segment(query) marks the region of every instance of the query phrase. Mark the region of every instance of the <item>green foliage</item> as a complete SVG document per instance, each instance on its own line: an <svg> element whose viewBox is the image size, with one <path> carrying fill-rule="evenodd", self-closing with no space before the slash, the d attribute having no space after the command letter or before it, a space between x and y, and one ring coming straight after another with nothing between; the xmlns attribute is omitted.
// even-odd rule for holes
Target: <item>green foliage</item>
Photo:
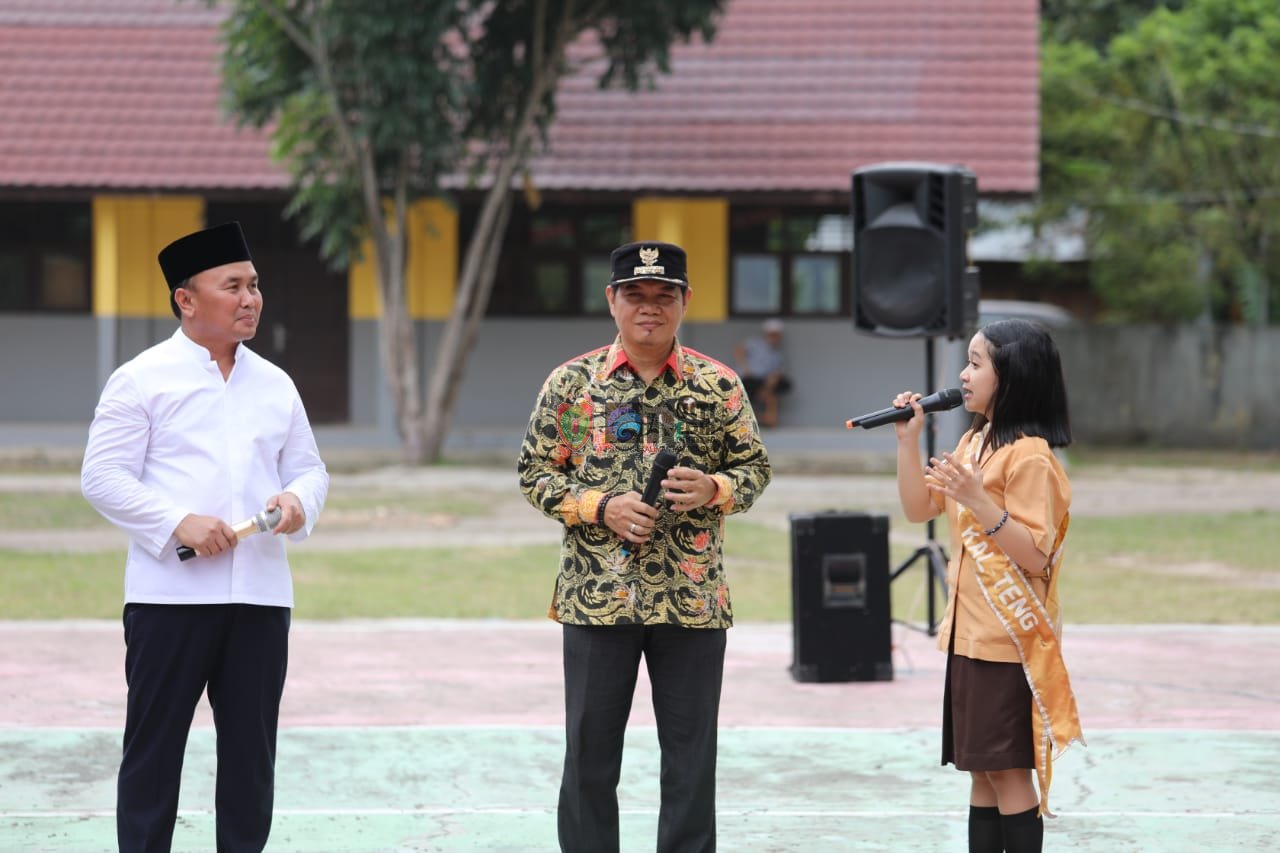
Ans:
<svg viewBox="0 0 1280 853"><path fill-rule="evenodd" d="M572 0L498 0L484 20L482 31L470 46L471 75L474 80L473 98L468 105L468 135L474 138L505 141L533 91L539 74L538 63L547 59L550 47L566 34L570 42L581 33L592 32L603 53L604 66L598 82L601 87L620 85L632 91L652 83L657 74L668 72L671 42L688 41L698 32L708 41L714 34L713 17L722 11L724 0L618 0L608 3L585 3ZM554 118L556 88L546 91L535 119L543 133ZM556 61L555 73L560 76L572 70L567 56Z"/></svg>
<svg viewBox="0 0 1280 853"><path fill-rule="evenodd" d="M235 0L224 26L223 82L229 108L244 122L260 128L274 121L273 155L291 171L295 190L291 211L301 214L304 235L321 237L324 254L344 263L368 226L363 194L373 183L379 193L391 194L405 181L415 194L435 193L442 167L448 169L461 147L456 128L467 95L465 64L455 49L464 45L467 3L424 3L408 0Z"/></svg>
<svg viewBox="0 0 1280 853"><path fill-rule="evenodd" d="M1103 59L1095 50L1081 43L1058 44L1050 41L1043 46L1041 78L1042 101L1041 188L1046 203L1064 202L1074 204L1076 199L1106 188L1111 168L1108 160L1098 153L1117 149L1126 142L1113 107L1100 101L1094 93L1103 85L1105 74ZM1065 212L1059 209L1051 212L1056 216Z"/></svg>
<svg viewBox="0 0 1280 853"><path fill-rule="evenodd" d="M1138 21L1157 8L1179 9L1186 0L1041 0L1042 26L1047 39L1057 42L1078 41L1096 48L1103 48L1116 33L1128 30Z"/></svg>
<svg viewBox="0 0 1280 853"><path fill-rule="evenodd" d="M1145 205L1111 206L1090 220L1094 257L1093 271L1095 288L1105 301L1108 318L1146 322L1172 323L1196 317L1204 308L1207 301L1195 277L1197 256L1185 228L1185 222L1177 205L1166 201L1155 201ZM1149 247L1151 251L1135 251L1134 247Z"/></svg>
<svg viewBox="0 0 1280 853"><path fill-rule="evenodd" d="M1116 3L1106 16L1090 18L1081 4L1046 4L1042 78L1042 219L1052 219L1073 208L1087 211L1094 280L1110 316L1120 320L1175 322L1202 319L1267 323L1280 317L1280 281L1267 275L1280 261L1273 234L1280 211L1280 80L1273 71L1280 57L1280 8L1268 0L1185 0L1181 2Z"/></svg>
<svg viewBox="0 0 1280 853"><path fill-rule="evenodd" d="M602 50L601 85L616 82L634 88L667 68L671 42L700 32L708 38L725 0L454 0L429 4L415 0L233 0L225 25L224 84L230 109L244 122L261 128L273 122L273 152L291 172L294 194L289 213L300 216L303 236L319 238L322 254L342 266L371 238L381 300L381 350L407 462L438 462L469 354L488 300L512 199L512 188L554 118L556 91L579 57L569 45L596 43ZM438 343L425 396L417 362L417 331L409 319L405 281L408 204L423 196L441 196L445 177L489 184L465 248L449 319Z"/></svg>
<svg viewBox="0 0 1280 853"><path fill-rule="evenodd" d="M528 150L510 151L532 93L541 92L540 108L531 115L544 132L554 116L555 85L538 87L537 80L550 69L555 82L570 69L563 48L584 32L594 32L606 58L600 84L618 83L634 89L668 68L670 43L700 34L709 39L724 0L629 0L607 3L560 0L469 0L425 4L417 0L233 0L224 28L223 80L228 108L244 123L260 128L272 123L273 155L291 170L295 193L290 212L301 215L304 235L321 237L324 254L344 263L368 230L366 197L372 183L384 198L406 190L410 197L441 194L441 176L456 173L472 155L482 167L490 154L528 156Z"/></svg>
<svg viewBox="0 0 1280 853"><path fill-rule="evenodd" d="M1268 306L1267 280L1265 274L1253 263L1245 261L1237 265L1235 283L1235 299L1240 309L1241 318L1244 322L1252 324L1262 324L1267 322Z"/></svg>

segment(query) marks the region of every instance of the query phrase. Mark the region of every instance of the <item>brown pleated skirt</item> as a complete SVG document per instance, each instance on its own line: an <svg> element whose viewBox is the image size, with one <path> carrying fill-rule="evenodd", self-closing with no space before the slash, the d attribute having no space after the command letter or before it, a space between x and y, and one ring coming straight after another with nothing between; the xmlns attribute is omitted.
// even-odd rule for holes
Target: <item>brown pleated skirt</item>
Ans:
<svg viewBox="0 0 1280 853"><path fill-rule="evenodd" d="M1034 747L1031 718L1032 704L1031 692L1021 664L976 660L949 653L945 689L942 740L942 764L952 763L961 771L989 771L1015 769L1030 769L1034 767Z"/></svg>

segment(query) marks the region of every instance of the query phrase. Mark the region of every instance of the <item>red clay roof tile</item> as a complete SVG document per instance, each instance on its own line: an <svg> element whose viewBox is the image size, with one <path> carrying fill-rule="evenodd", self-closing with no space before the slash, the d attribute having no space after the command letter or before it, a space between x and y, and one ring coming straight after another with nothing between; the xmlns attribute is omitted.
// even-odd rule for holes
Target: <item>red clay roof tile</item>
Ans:
<svg viewBox="0 0 1280 853"><path fill-rule="evenodd" d="M600 52L587 40L572 51L582 68L561 87L550 149L535 160L533 174L540 189L705 192L764 191L846 191L853 168L890 159L963 163L976 172L984 193L1034 193L1038 177L1038 3L1034 0L822 0L730 0L714 42L676 46L669 76L658 77L656 90L633 94L596 88ZM217 22L223 13L198 3L167 0L0 0L0 187L176 190L281 188L288 184L284 170L269 161L269 143L260 131L238 130L219 108Z"/></svg>

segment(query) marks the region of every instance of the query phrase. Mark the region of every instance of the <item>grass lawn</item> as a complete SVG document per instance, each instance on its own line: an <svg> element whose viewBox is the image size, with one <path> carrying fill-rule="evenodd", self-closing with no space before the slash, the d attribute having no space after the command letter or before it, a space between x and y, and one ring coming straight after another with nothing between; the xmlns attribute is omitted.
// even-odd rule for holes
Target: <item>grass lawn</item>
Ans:
<svg viewBox="0 0 1280 853"><path fill-rule="evenodd" d="M78 493L0 492L0 531L14 531L34 529L108 529L111 525Z"/></svg>
<svg viewBox="0 0 1280 853"><path fill-rule="evenodd" d="M1139 446L1107 447L1074 445L1066 450L1066 454L1073 468L1112 467L1116 465L1161 468L1204 467L1228 470L1268 471L1280 471L1280 451L1270 450L1208 449L1171 449Z"/></svg>
<svg viewBox="0 0 1280 853"><path fill-rule="evenodd" d="M1280 570L1274 558L1275 531L1280 528L1280 513L1261 511L1189 518L1165 515L1075 519L1068 540L1068 558L1060 586L1064 615L1068 623L1280 623ZM549 603L558 554L556 545L370 550L345 552L295 551L293 558L297 619L402 617L471 618L543 618ZM0 550L1 619L118 618L121 606L123 552L47 554ZM735 516L729 520L726 555L736 618L741 621L789 621L791 572L789 534ZM894 617L918 624L925 622L924 563L913 565L891 587ZM910 555L914 545L894 545L890 571ZM76 511L76 497L68 499L67 513ZM911 530L898 525L895 535Z"/></svg>

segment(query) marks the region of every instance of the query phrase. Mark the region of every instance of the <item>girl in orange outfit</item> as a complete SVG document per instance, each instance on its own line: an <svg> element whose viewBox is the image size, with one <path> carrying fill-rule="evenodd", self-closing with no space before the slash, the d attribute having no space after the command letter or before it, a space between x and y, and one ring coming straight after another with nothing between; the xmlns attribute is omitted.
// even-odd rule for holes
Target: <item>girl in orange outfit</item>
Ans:
<svg viewBox="0 0 1280 853"><path fill-rule="evenodd" d="M948 607L939 632L939 647L948 653L944 706L942 762L971 773L969 844L970 853L1041 851L1051 758L1079 737L1078 717L1059 651L1056 582L1071 495L1069 480L1052 450L1071 441L1066 391L1058 351L1045 328L1023 320L1004 320L985 325L970 341L967 364L960 375L965 409L976 416L955 450L922 464L918 441L925 418L915 393L901 392L892 404L915 409L912 419L897 423L899 495L907 520L920 523L945 511L951 523L951 558L948 569Z"/></svg>

